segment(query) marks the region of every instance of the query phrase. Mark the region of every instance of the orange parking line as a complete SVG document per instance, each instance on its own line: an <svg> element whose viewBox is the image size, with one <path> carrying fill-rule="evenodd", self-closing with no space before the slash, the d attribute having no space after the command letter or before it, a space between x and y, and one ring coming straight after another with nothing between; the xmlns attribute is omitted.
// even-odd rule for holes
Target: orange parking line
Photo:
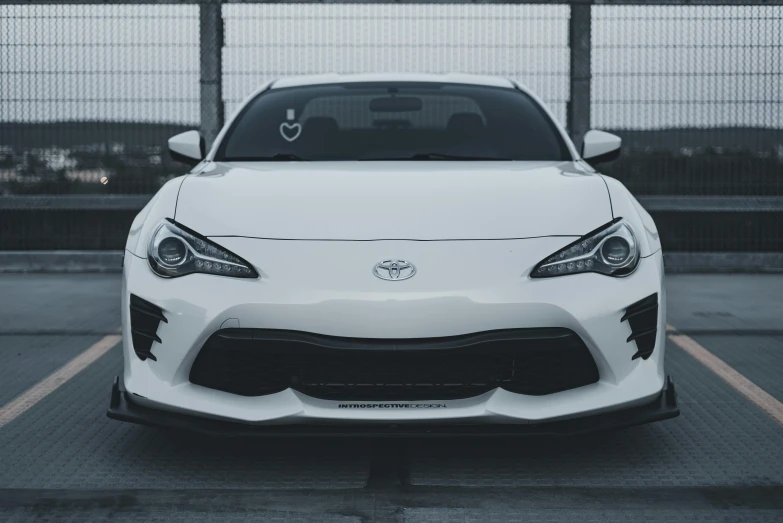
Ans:
<svg viewBox="0 0 783 523"><path fill-rule="evenodd" d="M783 425L783 404L728 364L688 336L677 332L671 325L667 325L667 333L669 339L721 378L730 386L768 414L780 424Z"/></svg>
<svg viewBox="0 0 783 523"><path fill-rule="evenodd" d="M70 361L10 402L4 406L0 408L0 428L15 419L87 367L122 340L121 335L107 335Z"/></svg>

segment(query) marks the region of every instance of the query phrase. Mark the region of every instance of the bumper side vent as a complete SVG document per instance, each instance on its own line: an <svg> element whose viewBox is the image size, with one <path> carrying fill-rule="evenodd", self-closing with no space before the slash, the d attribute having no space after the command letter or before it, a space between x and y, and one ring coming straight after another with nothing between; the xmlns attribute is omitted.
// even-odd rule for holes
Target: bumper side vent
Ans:
<svg viewBox="0 0 783 523"><path fill-rule="evenodd" d="M631 335L627 338L627 342L636 341L637 352L633 355L632 359L636 359L640 357L645 360L649 358L653 352L656 340L658 321L658 294L655 293L629 306L621 319L622 322L627 320L631 328Z"/></svg>
<svg viewBox="0 0 783 523"><path fill-rule="evenodd" d="M161 342L157 334L157 329L161 321L168 323L161 308L149 302L131 294L130 300L131 335L135 353L143 361L149 358L154 361L157 361L156 357L151 353L151 346L154 341Z"/></svg>

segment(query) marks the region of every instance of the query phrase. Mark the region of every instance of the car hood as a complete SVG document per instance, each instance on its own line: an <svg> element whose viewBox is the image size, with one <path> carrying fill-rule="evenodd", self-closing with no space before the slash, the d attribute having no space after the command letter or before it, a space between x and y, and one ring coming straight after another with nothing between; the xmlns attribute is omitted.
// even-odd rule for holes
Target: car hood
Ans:
<svg viewBox="0 0 783 523"><path fill-rule="evenodd" d="M381 239L448 240L524 238L555 235L580 236L610 221L612 216L607 188L600 176L586 172L571 162L412 162L212 163L201 173L188 176L181 186L174 220L206 236L236 236L283 239L326 240L377 240Z"/></svg>

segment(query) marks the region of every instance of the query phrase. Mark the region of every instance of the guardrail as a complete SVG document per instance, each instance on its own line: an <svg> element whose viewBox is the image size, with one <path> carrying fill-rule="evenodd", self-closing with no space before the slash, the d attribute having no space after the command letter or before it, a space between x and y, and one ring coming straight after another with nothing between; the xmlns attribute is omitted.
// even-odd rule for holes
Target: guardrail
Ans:
<svg viewBox="0 0 783 523"><path fill-rule="evenodd" d="M636 198L648 212L783 212L783 196L705 196L647 195ZM0 197L0 210L48 210L65 211L69 210L84 211L140 211L153 195L9 195Z"/></svg>
<svg viewBox="0 0 783 523"><path fill-rule="evenodd" d="M638 196L639 202L654 218L660 232L665 252L699 255L699 265L704 266L706 253L727 253L719 259L722 265L748 260L755 267L763 267L757 260L768 259L770 267L777 267L783 251L783 196ZM25 250L109 250L122 248L134 217L150 199L151 195L120 195L104 196L74 195L56 196L17 195L0 197L0 251ZM778 253L776 257L737 257L743 253Z"/></svg>

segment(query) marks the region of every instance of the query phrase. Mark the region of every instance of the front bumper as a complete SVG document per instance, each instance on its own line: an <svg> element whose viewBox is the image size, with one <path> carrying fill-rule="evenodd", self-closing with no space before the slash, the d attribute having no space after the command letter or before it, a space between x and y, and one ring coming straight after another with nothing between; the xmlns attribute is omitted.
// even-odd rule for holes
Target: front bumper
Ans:
<svg viewBox="0 0 783 523"><path fill-rule="evenodd" d="M591 274L539 280L527 279L525 269L536 265L542 252L554 252L570 239L550 238L488 242L308 242L221 238L220 243L257 266L263 276L257 280L243 280L198 274L164 280L152 274L145 259L126 255L123 284L123 331L131 332L130 295L135 295L160 308L167 321L159 324L151 351L155 359L138 357L131 336L124 336L124 386L137 405L174 415L192 416L251 425L347 424L351 426L417 423L452 425L523 425L556 422L646 406L659 397L666 383L664 368L665 300L661 252L643 259L635 273L623 279ZM189 375L201 348L216 331L230 329L277 329L351 338L406 339L458 336L503 329L560 328L575 332L588 348L598 369L599 380L592 384L539 396L510 392L500 387L470 398L441 401L443 408L340 408L340 402L312 397L293 389L256 397L242 396L194 384ZM657 292L659 299L657 335L650 358L634 358L639 343L627 341L633 330L623 318L629 306ZM371 275L372 263L392 253L417 262L418 276L402 282L387 283ZM313 271L312 260L318 260L318 271Z"/></svg>
<svg viewBox="0 0 783 523"><path fill-rule="evenodd" d="M132 395L123 389L117 376L113 384L107 416L112 419L144 425L202 433L214 436L257 437L329 436L334 437L401 437L424 436L454 437L481 436L561 436L616 429L674 418L680 414L674 382L668 376L664 388L651 402L635 407L573 419L539 423L515 424L456 424L450 425L419 423L325 424L289 425L255 425L168 412L146 407L133 402Z"/></svg>

